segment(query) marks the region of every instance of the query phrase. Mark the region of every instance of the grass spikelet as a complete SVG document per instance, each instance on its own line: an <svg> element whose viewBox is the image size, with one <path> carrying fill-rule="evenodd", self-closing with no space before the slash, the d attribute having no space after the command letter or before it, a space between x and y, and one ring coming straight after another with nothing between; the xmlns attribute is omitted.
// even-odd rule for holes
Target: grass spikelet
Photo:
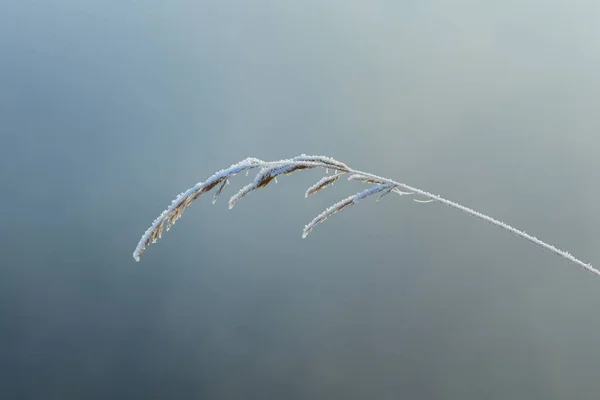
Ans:
<svg viewBox="0 0 600 400"><path fill-rule="evenodd" d="M383 191L383 193L375 200L378 202L384 198L386 196L393 191L394 187L390 187Z"/></svg>
<svg viewBox="0 0 600 400"><path fill-rule="evenodd" d="M334 175L329 175L322 178L312 186L308 188L306 192L305 193L305 197L307 197L320 191L321 190L334 183L342 174L336 174Z"/></svg>
<svg viewBox="0 0 600 400"><path fill-rule="evenodd" d="M237 203L242 198L255 189L255 183L251 183L241 188L237 193L232 196L231 197L228 203L229 209L232 209Z"/></svg>
<svg viewBox="0 0 600 400"><path fill-rule="evenodd" d="M340 211L346 207L354 204L355 195L352 195L336 203L329 207L316 217L310 222L305 227L302 234L302 238L306 238L309 233L320 223L326 220L330 216Z"/></svg>
<svg viewBox="0 0 600 400"><path fill-rule="evenodd" d="M355 195L353 201L355 203L367 197L385 190L394 188L393 187L393 185L389 183L383 183L385 184L378 185L371 188L363 191Z"/></svg>
<svg viewBox="0 0 600 400"><path fill-rule="evenodd" d="M390 193L401 195L414 194L425 199L413 199L418 203L440 203L487 222L541 247L599 276L600 271L569 253L498 220L440 196L412 186L366 172L353 169L341 162L329 157L303 154L294 158L268 162L253 158L247 158L223 170L217 172L203 182L197 184L175 198L169 207L160 214L142 236L133 253L134 260L139 261L141 255L148 246L162 237L165 225L168 231L192 202L205 193L220 185L213 197L213 204L231 178L244 170L247 174L251 169L260 169L252 183L241 188L229 201L229 208L233 207L238 201L254 190L264 187L281 175L286 175L297 171L318 168L335 170L334 175L328 175L322 178L305 192L306 197L315 193L332 184L344 173L349 173L348 181L360 181L372 185L370 188L341 200L329 207L305 226L302 237L306 237L315 227L330 216L363 199L380 192L379 200Z"/></svg>
<svg viewBox="0 0 600 400"><path fill-rule="evenodd" d="M366 183L377 184L381 184L385 183L385 181L380 179L378 179L360 174L350 174L347 179L350 181L361 181Z"/></svg>
<svg viewBox="0 0 600 400"><path fill-rule="evenodd" d="M387 184L378 185L348 197L336 203L329 207L316 217L308 224L305 227L302 234L302 238L306 238L309 233L320 223L326 220L330 216L340 211L350 205L354 204L363 199L376 193L392 188L393 184L385 183Z"/></svg>
<svg viewBox="0 0 600 400"><path fill-rule="evenodd" d="M286 161L264 168L258 173L253 182L245 186L229 199L229 209L233 208L241 199L253 191L266 186L272 181L276 180L277 176L284 174L288 174L300 170L314 168L320 166L317 164L308 162L288 162Z"/></svg>
<svg viewBox="0 0 600 400"><path fill-rule="evenodd" d="M218 189L215 193L213 197L212 204L215 204L219 196L224 188L229 182L229 180L228 179L224 179L222 183Z"/></svg>
<svg viewBox="0 0 600 400"><path fill-rule="evenodd" d="M350 170L350 169L347 165L332 158L324 156L308 156L304 154L293 158L292 161L307 161L312 162L319 163L327 167L337 170L346 172Z"/></svg>

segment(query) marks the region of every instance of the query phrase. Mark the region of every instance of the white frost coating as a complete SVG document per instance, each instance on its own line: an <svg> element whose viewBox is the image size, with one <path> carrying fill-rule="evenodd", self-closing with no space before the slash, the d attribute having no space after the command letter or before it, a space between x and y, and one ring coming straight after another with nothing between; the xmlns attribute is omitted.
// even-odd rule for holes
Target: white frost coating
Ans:
<svg viewBox="0 0 600 400"><path fill-rule="evenodd" d="M349 181L356 180L365 180L365 177L363 175L357 174L352 174L347 177L347 178Z"/></svg>
<svg viewBox="0 0 600 400"><path fill-rule="evenodd" d="M380 185L378 185L364 191L357 194L353 197L353 203L356 203L361 200L371 195L390 188L392 185L388 183Z"/></svg>
<svg viewBox="0 0 600 400"><path fill-rule="evenodd" d="M330 216L340 211L345 207L349 205L355 204L359 201L373 194L393 188L392 184L387 183L385 184L376 186L350 196L330 206L306 225L303 231L302 238L306 238L309 233L320 223L326 220Z"/></svg>
<svg viewBox="0 0 600 400"><path fill-rule="evenodd" d="M281 165L282 166L272 168L271 173L270 171L271 176L275 176L292 172L300 167L303 167L309 169L317 167L322 166L321 164L314 162L292 162L294 163Z"/></svg>
<svg viewBox="0 0 600 400"><path fill-rule="evenodd" d="M373 178L365 176L362 174L355 174L357 173L349 175L347 179L350 181L361 181L369 183L378 183L380 184L384 182L382 181L374 180Z"/></svg>
<svg viewBox="0 0 600 400"><path fill-rule="evenodd" d="M205 188L219 180L228 177L234 176L244 170L248 173L249 169L261 167L266 168L278 166L284 170L291 164L308 168L329 166L338 169L347 168L345 165L327 157L319 156L307 156L303 155L296 160L288 159L271 162L266 162L256 158L249 157L235 164L214 174L205 181L199 183L177 196L172 202L170 206L161 213L159 217L155 219L150 227L145 231L132 255L136 261L139 261L141 254L147 246L149 240L154 232L158 230L158 237L153 238L152 243L162 236L161 225L163 224L177 212L177 208L185 201L191 203L190 199L196 194L201 192ZM309 161L302 162L302 157ZM173 222L181 216L177 215ZM170 226L169 224L166 229L169 230Z"/></svg>
<svg viewBox="0 0 600 400"><path fill-rule="evenodd" d="M394 187L392 186L385 190L376 200L378 202L384 198L387 195L393 191Z"/></svg>
<svg viewBox="0 0 600 400"><path fill-rule="evenodd" d="M151 234L159 225L163 223L168 215L187 198L193 193L198 191L212 183L226 176L234 175L245 169L253 168L260 164L264 164L264 161L254 158L249 157L235 164L232 164L229 168L221 170L214 174L205 181L197 183L197 184L186 191L178 195L172 202L170 206L161 213L159 217L155 219L150 227L146 231L140 240L133 253L133 256L136 261L139 261L141 253L145 247L145 243L149 238Z"/></svg>
<svg viewBox="0 0 600 400"><path fill-rule="evenodd" d="M229 209L232 209L239 200L245 196L251 191L254 189L255 185L254 183L250 183L240 189L237 193L232 196L231 197L228 203Z"/></svg>
<svg viewBox="0 0 600 400"><path fill-rule="evenodd" d="M321 165L320 164L309 162L296 162L291 164L276 162L274 166L263 168L260 173L258 173L253 182L245 186L229 199L229 209L232 209L241 199L254 190L258 188L259 184L265 179L274 178L279 175L288 173L299 167L313 168Z"/></svg>
<svg viewBox="0 0 600 400"><path fill-rule="evenodd" d="M306 236L317 224L323 221L329 216L365 197L380 191L384 192L380 198L391 192L401 194L418 194L430 200L415 200L419 202L437 201L495 225L550 251L559 256L599 276L600 271L575 257L571 254L496 219L426 191L393 180L350 168L345 164L329 157L321 156L309 156L304 154L295 158L270 162L265 162L255 158L248 158L242 161L216 173L205 181L198 184L177 196L145 232L133 253L133 257L138 261L150 238L154 243L161 235L162 225L167 222L172 223L180 217L184 207L188 205L199 195L210 189L221 181L237 174L242 171L260 167L264 178L265 170L274 177L280 174L295 171L301 166L305 168L321 167L333 169L335 173L344 172L351 174L351 180L371 180L380 185L348 197L330 207L305 226L302 237ZM230 199L230 208L243 196L256 188L255 186L260 183L258 175L254 182L246 186ZM398 188L405 189L411 193L402 192ZM223 183L219 190L225 185Z"/></svg>
<svg viewBox="0 0 600 400"><path fill-rule="evenodd" d="M225 179L221 184L218 189L215 193L213 197L212 204L215 204L224 187L228 184L228 179Z"/></svg>
<svg viewBox="0 0 600 400"><path fill-rule="evenodd" d="M350 172L362 174L376 179L380 179L386 182L421 195L428 198L435 200L473 216L495 225L550 251L559 256L595 274L600 276L600 271L592 266L590 263L586 263L573 256L573 255L524 232L513 227L501 221L459 204L428 192L390 179L380 177L376 175L352 170Z"/></svg>
<svg viewBox="0 0 600 400"><path fill-rule="evenodd" d="M303 154L299 155L290 160L294 162L297 161L310 161L321 162L330 166L330 167L334 166L344 170L349 169L349 167L345 164L330 157L324 156L316 156L310 155Z"/></svg>
<svg viewBox="0 0 600 400"><path fill-rule="evenodd" d="M393 191L393 192L398 194L399 195L411 195L415 193L409 192L405 192L398 190L400 189L395 188L391 190Z"/></svg>
<svg viewBox="0 0 600 400"><path fill-rule="evenodd" d="M334 183L341 175L342 174L333 174L335 175L331 175L325 176L318 181L313 185L307 189L305 193L305 197L307 197L312 194L316 193L317 191L330 185Z"/></svg>
<svg viewBox="0 0 600 400"><path fill-rule="evenodd" d="M431 199L427 200L413 199L413 201L419 203L423 204L432 202L435 200Z"/></svg>
<svg viewBox="0 0 600 400"><path fill-rule="evenodd" d="M344 207L354 204L353 200L356 195L352 195L336 203L329 207L316 217L310 222L305 227L303 231L302 238L306 238L309 233L313 230L316 225L326 220L330 216L341 210Z"/></svg>

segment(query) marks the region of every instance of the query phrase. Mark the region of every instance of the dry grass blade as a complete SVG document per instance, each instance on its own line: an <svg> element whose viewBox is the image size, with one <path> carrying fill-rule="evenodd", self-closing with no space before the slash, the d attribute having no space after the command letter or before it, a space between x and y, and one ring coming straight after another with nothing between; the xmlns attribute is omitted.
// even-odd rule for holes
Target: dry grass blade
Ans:
<svg viewBox="0 0 600 400"><path fill-rule="evenodd" d="M420 203L436 202L441 203L492 224L545 249L599 276L600 271L569 253L498 220L440 196L393 180L362 171L352 169L345 164L329 157L302 155L289 159L267 162L254 158L248 158L216 173L205 181L199 183L178 196L167 209L160 214L142 236L132 256L138 261L141 255L148 245L161 238L166 223L168 229L180 218L186 207L203 194L220 185L213 198L213 203L220 194L230 178L243 171L247 172L251 169L260 168L259 172L252 183L245 186L229 200L229 208L233 207L239 200L254 190L264 187L279 176L302 170L318 168L333 169L337 174L324 177L306 191L306 196L316 193L336 181L344 173L350 173L348 180L357 180L373 185L368 189L339 201L314 218L303 230L303 237L307 236L314 227L332 215L366 197L383 191L378 200L390 193L395 193L399 195L412 194L423 196L426 200L415 199Z"/></svg>

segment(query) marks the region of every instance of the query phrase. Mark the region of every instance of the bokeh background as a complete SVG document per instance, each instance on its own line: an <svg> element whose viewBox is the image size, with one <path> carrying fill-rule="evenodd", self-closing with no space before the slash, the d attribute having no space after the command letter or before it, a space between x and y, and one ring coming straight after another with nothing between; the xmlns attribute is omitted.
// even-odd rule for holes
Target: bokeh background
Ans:
<svg viewBox="0 0 600 400"><path fill-rule="evenodd" d="M328 205L358 190L360 182L342 182L306 200L302 194L320 176L317 172L298 173L250 196L229 212L225 196L213 207L209 197L199 200L164 238L135 263L131 254L141 234L178 193L242 158L282 159L302 153L330 155L353 166L428 190L492 215L600 266L600 137L600 2L583 0L457 1L364 1L8 0L0 3L0 163L2 223L0 229L0 398L5 399L310 399L596 399L600 397L600 278L512 235L440 204L418 204L403 196L365 202L328 220L304 241L300 239L302 227ZM225 194L232 194L249 179L239 175Z"/></svg>

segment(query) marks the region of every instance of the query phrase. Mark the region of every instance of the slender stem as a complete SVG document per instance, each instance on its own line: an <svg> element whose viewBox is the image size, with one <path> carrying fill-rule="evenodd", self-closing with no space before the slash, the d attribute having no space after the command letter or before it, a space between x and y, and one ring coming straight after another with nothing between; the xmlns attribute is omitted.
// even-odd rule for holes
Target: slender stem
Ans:
<svg viewBox="0 0 600 400"><path fill-rule="evenodd" d="M548 250L561 257L595 274L600 276L600 271L588 263L582 261L571 254L539 239L498 220L462 205L423 190L383 177L357 170L350 170L349 172L363 175L367 177L380 180L397 186L442 203L497 226L510 232Z"/></svg>

